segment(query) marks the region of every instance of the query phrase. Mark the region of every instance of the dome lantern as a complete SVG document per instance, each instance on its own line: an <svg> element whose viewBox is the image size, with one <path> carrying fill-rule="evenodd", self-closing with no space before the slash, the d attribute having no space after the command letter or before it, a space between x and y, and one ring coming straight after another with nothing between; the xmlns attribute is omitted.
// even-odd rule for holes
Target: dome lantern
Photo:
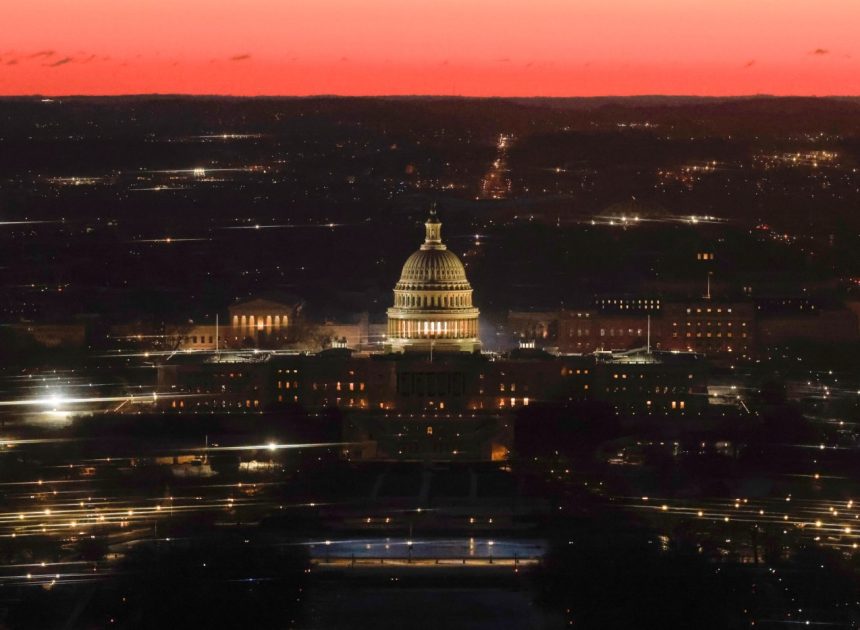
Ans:
<svg viewBox="0 0 860 630"><path fill-rule="evenodd" d="M441 223L438 219L436 213L435 204L431 209L427 220L425 223L426 234L424 243L421 247L421 249L428 249L435 248L446 249L446 247L441 240Z"/></svg>

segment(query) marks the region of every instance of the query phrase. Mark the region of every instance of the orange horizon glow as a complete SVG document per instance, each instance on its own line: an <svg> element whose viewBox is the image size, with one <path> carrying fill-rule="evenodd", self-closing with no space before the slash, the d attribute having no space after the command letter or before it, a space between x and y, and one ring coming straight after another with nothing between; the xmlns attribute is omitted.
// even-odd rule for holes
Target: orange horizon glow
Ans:
<svg viewBox="0 0 860 630"><path fill-rule="evenodd" d="M844 0L478 0L8 0L0 12L0 95L218 94L239 96L336 94L346 95L578 96L654 94L720 95L860 95L860 43L855 31L860 23L860 1Z"/></svg>

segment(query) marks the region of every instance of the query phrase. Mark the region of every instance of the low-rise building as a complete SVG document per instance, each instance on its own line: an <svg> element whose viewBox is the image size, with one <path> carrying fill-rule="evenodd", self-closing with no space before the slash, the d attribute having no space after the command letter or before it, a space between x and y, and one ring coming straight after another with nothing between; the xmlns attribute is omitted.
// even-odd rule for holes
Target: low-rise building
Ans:
<svg viewBox="0 0 860 630"><path fill-rule="evenodd" d="M345 442L361 442L351 456L395 458L413 457L497 459L506 457L512 441L513 413L531 405L560 405L589 400L603 402L626 414L696 415L707 406L707 373L704 358L690 353L637 351L621 353L600 352L586 355L551 355L539 350L517 350L504 357L474 353L423 354L419 353L357 354L347 349L333 349L315 354L257 353L221 355L179 354L158 367L158 406L164 412L232 414L270 412L296 405L314 413L336 408L345 414Z"/></svg>

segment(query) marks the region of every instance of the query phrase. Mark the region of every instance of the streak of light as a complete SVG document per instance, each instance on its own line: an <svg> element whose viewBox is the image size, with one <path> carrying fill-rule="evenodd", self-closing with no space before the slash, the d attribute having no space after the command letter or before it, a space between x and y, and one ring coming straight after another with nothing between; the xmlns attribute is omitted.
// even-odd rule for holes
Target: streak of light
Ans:
<svg viewBox="0 0 860 630"><path fill-rule="evenodd" d="M191 449L196 452L238 451L249 450L264 450L275 451L285 449L295 449L348 446L358 444L354 442L305 443L295 444L270 442L265 444L258 444L227 446L214 446Z"/></svg>
<svg viewBox="0 0 860 630"><path fill-rule="evenodd" d="M244 172L255 171L256 167L251 166L249 167L222 167L218 168L204 167L199 167L184 169L173 169L153 170L139 171L142 173L165 174L183 174L192 175L200 177L213 173Z"/></svg>
<svg viewBox="0 0 860 630"><path fill-rule="evenodd" d="M184 242L193 242L210 241L214 239L203 237L185 237L181 238L167 237L162 238L150 239L137 239L128 242L137 243L149 243L168 244Z"/></svg>
<svg viewBox="0 0 860 630"><path fill-rule="evenodd" d="M211 140L224 140L247 139L257 139L265 137L263 133L223 133L219 134L212 134L189 136L194 139Z"/></svg>
<svg viewBox="0 0 860 630"><path fill-rule="evenodd" d="M186 190L190 187L184 186L175 186L157 185L159 186L150 187L130 188L127 190L134 191L153 191L158 192L163 191Z"/></svg>
<svg viewBox="0 0 860 630"><path fill-rule="evenodd" d="M0 446L10 447L33 444L56 444L80 441L80 438L34 438L24 439L4 438L0 438Z"/></svg>
<svg viewBox="0 0 860 630"><path fill-rule="evenodd" d="M701 224L719 224L728 223L727 219L709 215L678 215L658 217L627 216L625 215L618 216L608 215L595 215L591 223L593 224L608 225L619 227L631 227L641 223L690 224L694 225Z"/></svg>
<svg viewBox="0 0 860 630"><path fill-rule="evenodd" d="M6 401L0 401L0 407L13 406L36 407L52 407L57 408L63 406L71 405L120 402L126 401L137 402L146 402L150 403L159 396L154 393L145 395L108 396L104 397L73 397L58 395L53 395L45 397Z"/></svg>
<svg viewBox="0 0 860 630"><path fill-rule="evenodd" d="M75 484L80 483L92 483L88 480L69 479L51 480L46 480L38 479L40 480L27 481L5 482L0 482L0 487L5 486L23 486L34 485L39 486L61 484L67 484L71 483ZM61 467L66 468L66 465Z"/></svg>
<svg viewBox="0 0 860 630"><path fill-rule="evenodd" d="M0 221L0 226L28 225L38 224L59 223L63 222L59 220L20 220L18 221Z"/></svg>
<svg viewBox="0 0 860 630"><path fill-rule="evenodd" d="M329 222L331 223L317 224L258 224L235 226L224 226L217 229L232 230L248 230L271 229L291 229L314 228L336 228L348 226L350 224Z"/></svg>

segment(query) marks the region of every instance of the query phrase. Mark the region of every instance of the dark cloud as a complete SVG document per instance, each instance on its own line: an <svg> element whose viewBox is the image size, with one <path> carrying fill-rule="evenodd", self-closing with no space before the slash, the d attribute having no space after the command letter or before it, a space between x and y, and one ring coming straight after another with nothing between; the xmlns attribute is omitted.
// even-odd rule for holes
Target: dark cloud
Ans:
<svg viewBox="0 0 860 630"><path fill-rule="evenodd" d="M829 54L830 51L828 49L820 48L816 48L809 54L816 55L825 55Z"/></svg>
<svg viewBox="0 0 860 630"><path fill-rule="evenodd" d="M745 63L744 66L745 68L749 68L756 64L756 60L753 59Z"/></svg>
<svg viewBox="0 0 860 630"><path fill-rule="evenodd" d="M6 65L15 65L22 61L41 59L45 62L40 65L47 67L57 67L72 63L88 64L94 61L107 61L112 58L108 56L102 56L84 51L79 51L73 56L64 56L51 60L59 54L53 50L47 49L28 54L17 56L6 61Z"/></svg>
<svg viewBox="0 0 860 630"><path fill-rule="evenodd" d="M344 63L349 61L349 58L344 56L340 58L340 62L342 62Z"/></svg>
<svg viewBox="0 0 860 630"><path fill-rule="evenodd" d="M497 58L497 63L510 63L510 58L506 57L498 59Z"/></svg>
<svg viewBox="0 0 860 630"><path fill-rule="evenodd" d="M58 67L72 62L74 60L70 57L64 57L54 62L49 64L42 64L48 67Z"/></svg>
<svg viewBox="0 0 860 630"><path fill-rule="evenodd" d="M238 54L240 55L235 55L231 57L230 56L230 61L243 61L247 60L251 58L251 54Z"/></svg>

